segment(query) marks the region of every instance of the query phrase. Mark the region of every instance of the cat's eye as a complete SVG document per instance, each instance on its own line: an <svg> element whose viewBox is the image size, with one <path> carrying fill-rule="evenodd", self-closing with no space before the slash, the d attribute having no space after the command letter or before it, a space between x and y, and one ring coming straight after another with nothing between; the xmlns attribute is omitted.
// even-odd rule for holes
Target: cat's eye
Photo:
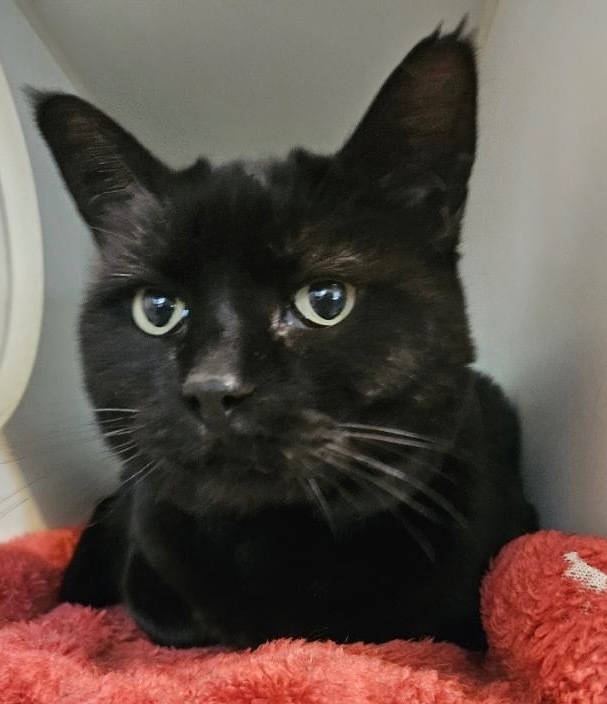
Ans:
<svg viewBox="0 0 607 704"><path fill-rule="evenodd" d="M132 317L137 326L144 332L151 335L162 336L173 330L190 312L181 299L150 288L143 288L138 290L133 299L132 308Z"/></svg>
<svg viewBox="0 0 607 704"><path fill-rule="evenodd" d="M354 286L348 283L329 281L309 284L299 289L295 295L293 302L295 309L305 323L323 327L336 325L349 315L355 303L356 294Z"/></svg>

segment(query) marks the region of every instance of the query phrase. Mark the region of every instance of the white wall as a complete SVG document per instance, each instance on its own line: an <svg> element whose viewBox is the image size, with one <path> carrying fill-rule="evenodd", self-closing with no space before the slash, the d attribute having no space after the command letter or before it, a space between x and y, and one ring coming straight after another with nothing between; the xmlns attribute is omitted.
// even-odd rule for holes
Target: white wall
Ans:
<svg viewBox="0 0 607 704"><path fill-rule="evenodd" d="M607 24L607 4L602 0L501 0L481 61L481 136L466 224L463 270L468 286L470 307L482 367L491 370L514 397L522 413L527 481L545 524L572 531L607 533Z"/></svg>
<svg viewBox="0 0 607 704"><path fill-rule="evenodd" d="M112 468L103 457L102 450L89 426L90 412L81 395L75 347L74 322L91 250L88 232L80 222L57 175L48 153L34 129L30 108L21 89L26 85L74 91L73 87L11 0L2 0L0 7L0 61L11 86L25 134L37 188L45 250L45 307L39 352L28 390L18 409L0 437L0 539L47 523L51 525L72 522L82 518ZM22 490L30 482L30 492ZM22 313L26 317L28 312L25 304Z"/></svg>

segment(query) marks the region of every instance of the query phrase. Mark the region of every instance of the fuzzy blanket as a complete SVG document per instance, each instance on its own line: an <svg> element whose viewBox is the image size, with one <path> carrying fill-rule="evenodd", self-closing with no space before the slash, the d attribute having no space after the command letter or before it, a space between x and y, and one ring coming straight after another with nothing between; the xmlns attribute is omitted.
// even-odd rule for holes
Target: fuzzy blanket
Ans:
<svg viewBox="0 0 607 704"><path fill-rule="evenodd" d="M607 704L607 540L543 532L521 538L506 547L486 577L483 588L483 614L491 649L485 657L445 643L397 641L381 645L314 643L283 640L269 643L252 652L231 652L217 648L177 650L152 645L120 607L101 610L57 603L56 596L61 574L73 550L77 535L76 531L58 530L22 537L0 547L0 704L186 704L464 704Z"/></svg>

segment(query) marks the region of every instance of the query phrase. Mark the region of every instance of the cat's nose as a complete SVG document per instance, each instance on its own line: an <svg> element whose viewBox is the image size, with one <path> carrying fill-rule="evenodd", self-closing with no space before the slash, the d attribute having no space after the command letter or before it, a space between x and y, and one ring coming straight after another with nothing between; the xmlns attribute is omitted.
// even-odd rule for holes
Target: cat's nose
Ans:
<svg viewBox="0 0 607 704"><path fill-rule="evenodd" d="M214 375L207 375L197 372L188 376L183 385L183 395L189 407L204 422L211 425L222 425L236 406L253 393L255 387L251 384L245 383L232 374Z"/></svg>

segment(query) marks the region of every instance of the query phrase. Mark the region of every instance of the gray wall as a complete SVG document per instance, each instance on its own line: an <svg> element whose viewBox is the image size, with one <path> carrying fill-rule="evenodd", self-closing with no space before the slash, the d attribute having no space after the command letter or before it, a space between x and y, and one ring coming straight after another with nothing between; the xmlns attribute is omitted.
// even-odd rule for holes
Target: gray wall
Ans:
<svg viewBox="0 0 607 704"><path fill-rule="evenodd" d="M602 0L509 0L500 2L481 61L481 136L467 216L463 266L481 363L501 380L520 407L524 431L525 467L529 486L546 525L579 532L607 533L607 225L607 63L604 52L607 35L607 4Z"/></svg>

